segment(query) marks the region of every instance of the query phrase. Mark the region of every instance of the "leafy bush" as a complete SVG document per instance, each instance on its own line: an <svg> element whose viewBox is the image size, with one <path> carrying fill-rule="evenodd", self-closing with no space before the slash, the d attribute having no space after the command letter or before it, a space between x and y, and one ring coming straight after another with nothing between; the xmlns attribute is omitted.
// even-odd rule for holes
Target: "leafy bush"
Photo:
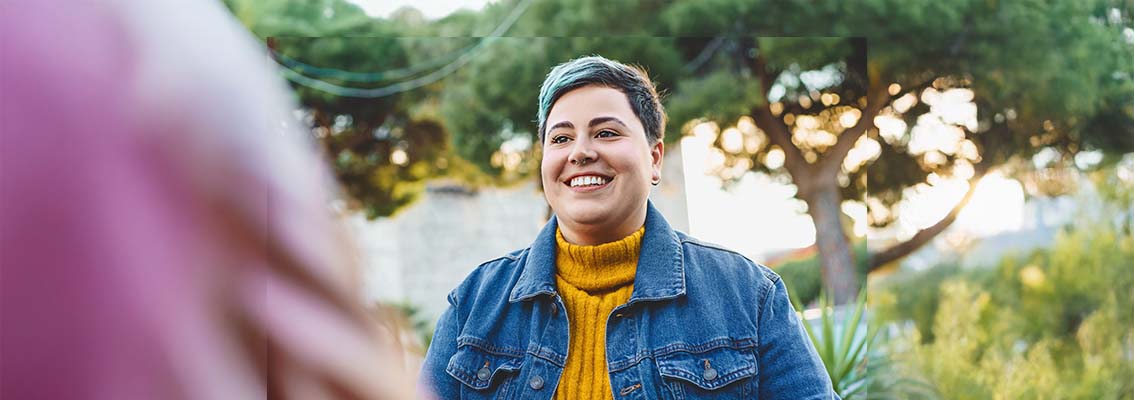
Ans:
<svg viewBox="0 0 1134 400"><path fill-rule="evenodd" d="M813 322L807 320L803 325L808 336L817 350L822 360L836 392L845 400L855 399L865 394L868 378L866 368L868 342L872 341L873 335L866 326L864 318L867 303L863 292L852 310L848 304L837 311L826 296L820 296L820 301L818 327L813 327ZM796 308L801 309L797 301L793 298Z"/></svg>
<svg viewBox="0 0 1134 400"><path fill-rule="evenodd" d="M965 270L952 266L943 266L886 282L870 297L875 312L892 326L908 328L885 344L891 360L908 367L901 369L903 375L925 379L939 395L950 398L1060 398L1105 399L1134 398L1134 236L1112 224L1098 221L1061 232L1052 248L1036 251L1024 257L1006 256L998 266Z"/></svg>
<svg viewBox="0 0 1134 400"><path fill-rule="evenodd" d="M861 292L856 303L833 307L828 298L821 294L819 300L819 316L817 320L805 321L804 328L822 360L836 392L843 400L872 399L931 399L936 398L926 383L895 373L897 366L877 343L886 336L872 320L868 311L865 292ZM802 309L794 295L792 300L797 309Z"/></svg>

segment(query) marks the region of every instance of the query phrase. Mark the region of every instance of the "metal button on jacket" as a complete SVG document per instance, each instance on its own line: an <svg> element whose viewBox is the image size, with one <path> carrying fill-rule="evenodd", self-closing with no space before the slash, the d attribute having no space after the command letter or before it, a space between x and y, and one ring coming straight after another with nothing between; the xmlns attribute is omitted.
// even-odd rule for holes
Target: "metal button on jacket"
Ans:
<svg viewBox="0 0 1134 400"><path fill-rule="evenodd" d="M490 370L485 366L478 370L477 374L477 378L480 380L487 380L490 378L491 374Z"/></svg>
<svg viewBox="0 0 1134 400"><path fill-rule="evenodd" d="M544 383L544 380L539 376L534 376L530 379L529 384L529 386L534 390L539 390L543 387Z"/></svg>
<svg viewBox="0 0 1134 400"><path fill-rule="evenodd" d="M717 378L718 374L716 370L710 367L710 368L705 369L703 376L704 379L709 381L713 380Z"/></svg>
<svg viewBox="0 0 1134 400"><path fill-rule="evenodd" d="M717 378L718 374L716 370L712 367L710 361L706 359L704 362L704 367L703 378L708 381L711 381Z"/></svg>

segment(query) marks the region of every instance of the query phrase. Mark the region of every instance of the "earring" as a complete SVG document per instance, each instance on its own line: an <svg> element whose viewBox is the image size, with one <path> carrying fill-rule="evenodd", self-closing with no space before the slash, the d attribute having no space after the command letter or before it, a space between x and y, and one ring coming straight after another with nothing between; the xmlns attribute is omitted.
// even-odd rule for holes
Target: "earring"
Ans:
<svg viewBox="0 0 1134 400"><path fill-rule="evenodd" d="M660 178L653 180L652 183L653 186L658 186L660 183Z"/></svg>

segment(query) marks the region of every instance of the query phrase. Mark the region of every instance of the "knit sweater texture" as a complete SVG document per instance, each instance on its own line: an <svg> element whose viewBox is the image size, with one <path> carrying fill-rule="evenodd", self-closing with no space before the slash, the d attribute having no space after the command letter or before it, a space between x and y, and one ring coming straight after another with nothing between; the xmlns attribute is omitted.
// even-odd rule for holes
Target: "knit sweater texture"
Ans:
<svg viewBox="0 0 1134 400"><path fill-rule="evenodd" d="M569 349L565 367L556 392L555 399L613 399L606 362L606 333L607 319L614 308L627 302L631 295L640 251L641 239L644 233L644 227L618 241L592 246L573 245L566 241L561 232L557 231L556 284L565 306L569 323Z"/></svg>

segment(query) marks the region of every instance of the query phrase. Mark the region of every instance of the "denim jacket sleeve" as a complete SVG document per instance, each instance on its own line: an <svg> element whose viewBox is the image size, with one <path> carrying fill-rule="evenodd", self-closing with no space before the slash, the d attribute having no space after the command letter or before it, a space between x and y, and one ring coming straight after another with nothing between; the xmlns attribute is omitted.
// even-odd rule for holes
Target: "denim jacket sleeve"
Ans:
<svg viewBox="0 0 1134 400"><path fill-rule="evenodd" d="M758 325L759 335L760 399L790 399L797 400L839 399L832 389L832 384L820 358L806 333L798 316L790 302L786 287L779 277L775 275L772 288L768 291L761 307L760 318Z"/></svg>
<svg viewBox="0 0 1134 400"><path fill-rule="evenodd" d="M437 399L456 399L460 397L460 383L446 372L449 361L457 350L458 320L457 305L452 294L448 297L450 305L437 322L433 337L424 360L421 372L419 386L419 393L430 393Z"/></svg>

